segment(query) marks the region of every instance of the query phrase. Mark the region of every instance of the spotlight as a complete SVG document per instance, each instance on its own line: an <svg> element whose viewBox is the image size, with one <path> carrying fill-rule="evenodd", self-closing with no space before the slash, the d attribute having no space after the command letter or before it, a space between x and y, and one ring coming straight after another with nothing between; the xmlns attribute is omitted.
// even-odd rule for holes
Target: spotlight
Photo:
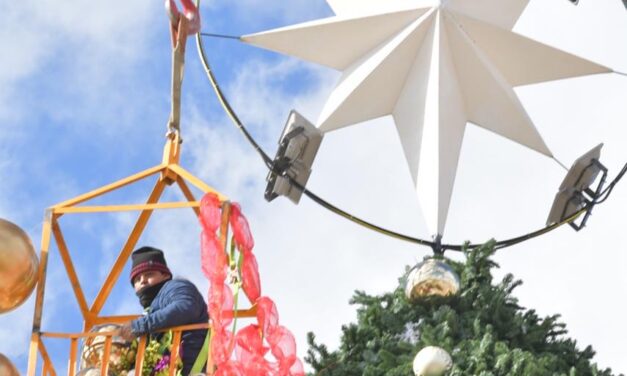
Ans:
<svg viewBox="0 0 627 376"><path fill-rule="evenodd" d="M268 183L265 193L265 200L271 201L280 195L287 197L297 205L302 195L302 188L305 187L311 173L311 167L323 138L323 134L310 122L293 109L290 113L279 143L279 147L274 160L274 167L266 179ZM292 181L297 183L300 187L294 185Z"/></svg>
<svg viewBox="0 0 627 376"><path fill-rule="evenodd" d="M591 213L592 209L600 195L607 176L607 169L599 162L601 149L604 144L600 144L576 160L568 172L561 185L553 203L549 216L547 220L547 225L558 223L568 218L583 209L588 207L579 225L572 221L568 224L577 231L581 230L585 225ZM592 188L596 181L596 187Z"/></svg>

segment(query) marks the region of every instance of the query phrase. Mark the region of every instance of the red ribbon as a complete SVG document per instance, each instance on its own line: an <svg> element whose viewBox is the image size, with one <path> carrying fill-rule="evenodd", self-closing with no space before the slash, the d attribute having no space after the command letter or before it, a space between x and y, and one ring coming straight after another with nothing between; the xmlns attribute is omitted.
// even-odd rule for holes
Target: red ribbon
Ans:
<svg viewBox="0 0 627 376"><path fill-rule="evenodd" d="M202 271L210 282L208 310L211 320L212 339L210 350L212 359L217 368L215 376L305 376L302 362L296 357L296 342L291 332L279 323L278 311L273 301L268 297L261 296L261 288L257 262L252 250L254 242L248 223L238 204L232 204L229 221L235 244L243 257L240 273L242 280L242 288L251 303L257 306L257 323L249 325L239 330L234 338L227 328L233 321L232 313L234 301L233 293L226 282L228 267L227 256L216 233L220 226L222 205L217 195L209 193L201 200L199 221L203 230L201 236L201 255ZM265 358L269 350L277 362L272 362Z"/></svg>
<svg viewBox="0 0 627 376"><path fill-rule="evenodd" d="M183 12L183 16L187 18L189 22L187 34L191 35L195 34L199 32L201 27L200 15L198 9L192 1L193 0L180 0L182 5ZM165 3L166 10L170 19L172 23L175 27L178 25L178 21L181 14L174 0L166 0Z"/></svg>

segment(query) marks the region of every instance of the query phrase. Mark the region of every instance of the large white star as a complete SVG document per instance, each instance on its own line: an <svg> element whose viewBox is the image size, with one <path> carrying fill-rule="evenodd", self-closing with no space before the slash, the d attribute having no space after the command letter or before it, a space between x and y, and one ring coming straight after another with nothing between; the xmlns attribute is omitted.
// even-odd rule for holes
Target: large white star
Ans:
<svg viewBox="0 0 627 376"><path fill-rule="evenodd" d="M320 114L317 127L326 132L387 115L393 116L426 221L433 233L442 234L447 216L466 124L470 122L548 156L552 155L511 87L589 74L610 72L610 69L524 37L510 31L530 0L327 0L337 16L241 37L245 42L340 70L343 74Z"/></svg>

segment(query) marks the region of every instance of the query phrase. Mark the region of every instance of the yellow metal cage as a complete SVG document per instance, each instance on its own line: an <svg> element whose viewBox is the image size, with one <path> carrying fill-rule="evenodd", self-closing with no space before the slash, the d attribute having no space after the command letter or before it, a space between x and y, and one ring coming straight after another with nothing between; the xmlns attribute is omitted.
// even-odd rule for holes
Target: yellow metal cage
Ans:
<svg viewBox="0 0 627 376"><path fill-rule="evenodd" d="M46 210L41 240L40 261L32 333L29 352L27 376L35 376L39 359L43 362L41 369L41 376L56 376L57 372L42 338L58 339L69 341L69 357L67 365L67 376L75 376L79 341L98 336L104 338L101 353L101 375L108 375L112 341L115 331L95 332L90 331L97 325L123 323L138 317L133 315L119 316L100 316L101 311L148 222L154 210L181 208L192 208L197 216L200 212L199 203L192 192L188 183L205 193L211 192L217 194L223 205L222 223L220 229L220 240L225 253L228 236L228 224L230 212L230 203L228 198L209 186L179 165L181 143L177 132L166 142L162 163L133 175L53 206ZM118 212L119 211L140 211L139 215L133 228L91 306L85 297L59 223L59 218L64 215L86 213ZM55 333L43 331L41 327L49 251L52 239L54 239L77 302L83 318L83 331L79 333ZM95 198L155 175L159 176L145 203L141 204L94 206L79 205ZM171 353L170 375L174 375L182 331L209 327L208 323L168 328L173 334ZM187 201L173 202L158 202L166 187L175 185L179 187ZM145 349L147 340L145 336L140 339L136 357L135 374L140 376L143 366ZM243 310L239 310L234 314L240 318L256 316L256 306ZM207 370L210 375L213 367L209 356Z"/></svg>

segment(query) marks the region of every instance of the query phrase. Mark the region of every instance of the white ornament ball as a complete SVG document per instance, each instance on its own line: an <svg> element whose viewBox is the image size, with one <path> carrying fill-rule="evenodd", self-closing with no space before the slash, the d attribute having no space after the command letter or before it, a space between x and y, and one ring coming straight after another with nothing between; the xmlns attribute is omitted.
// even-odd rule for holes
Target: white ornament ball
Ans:
<svg viewBox="0 0 627 376"><path fill-rule="evenodd" d="M415 267L408 276L405 293L410 302L430 297L445 297L455 295L460 291L460 279L456 272L447 264L444 261L435 259L427 259Z"/></svg>
<svg viewBox="0 0 627 376"><path fill-rule="evenodd" d="M448 352L439 347L429 346L422 349L416 356L413 363L413 371L416 376L440 376L452 368L452 359Z"/></svg>

